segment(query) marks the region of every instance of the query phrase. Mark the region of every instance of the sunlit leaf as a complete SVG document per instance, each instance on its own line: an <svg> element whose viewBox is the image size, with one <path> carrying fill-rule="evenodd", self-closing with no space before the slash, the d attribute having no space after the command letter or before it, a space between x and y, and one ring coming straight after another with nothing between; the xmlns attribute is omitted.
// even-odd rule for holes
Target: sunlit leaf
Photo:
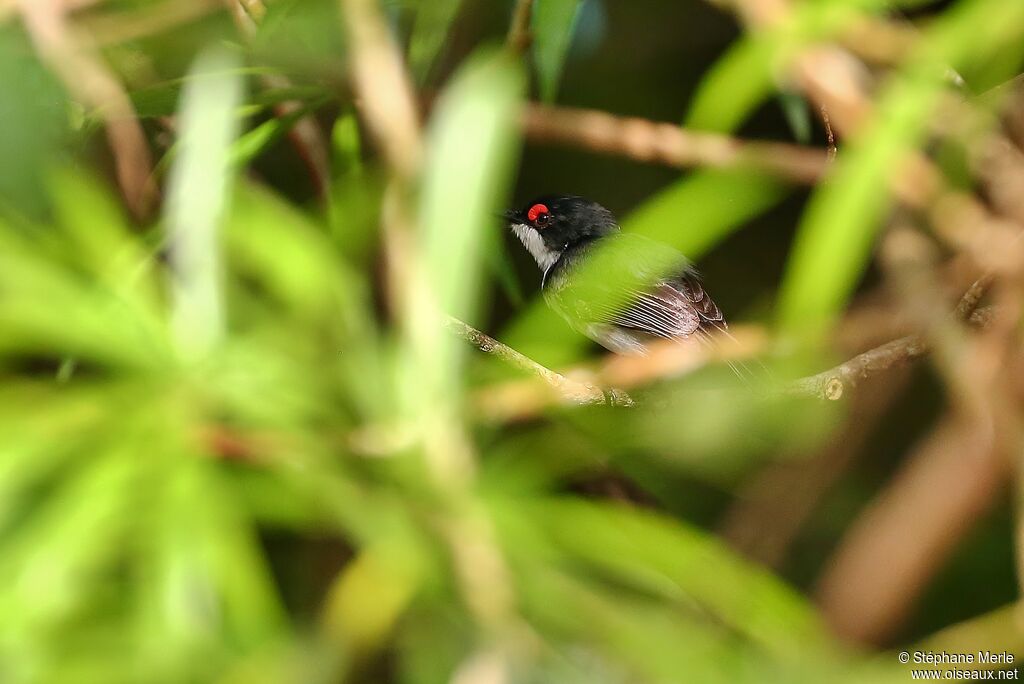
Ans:
<svg viewBox="0 0 1024 684"><path fill-rule="evenodd" d="M222 335L223 321L218 226L224 207L229 178L229 152L237 127L234 112L242 96L242 83L231 72L236 60L226 53L218 51L203 54L194 66L195 78L187 85L183 99L181 152L172 169L166 210L174 278L175 332L181 349L190 356L205 353Z"/></svg>
<svg viewBox="0 0 1024 684"><path fill-rule="evenodd" d="M456 76L438 106L428 139L429 148L422 202L422 287L412 290L410 320L415 330L410 351L413 363L422 375L416 378L417 403L435 406L458 387L457 367L465 348L457 344L434 317L423 317L424 310L466 318L473 312L479 301L480 254L485 234L480 227L494 221L491 217L502 200L500 192L509 179L516 150L516 116L524 79L516 63L503 54L478 55Z"/></svg>

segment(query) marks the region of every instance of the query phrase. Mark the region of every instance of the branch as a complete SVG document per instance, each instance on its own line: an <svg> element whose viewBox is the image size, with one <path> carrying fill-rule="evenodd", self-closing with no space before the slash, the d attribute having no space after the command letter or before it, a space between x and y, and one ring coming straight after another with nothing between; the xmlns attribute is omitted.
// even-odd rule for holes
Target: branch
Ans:
<svg viewBox="0 0 1024 684"><path fill-rule="evenodd" d="M929 346L920 335L908 335L865 352L835 367L815 375L799 379L792 383L784 390L784 394L806 395L834 401L840 399L848 389L853 389L862 381L877 373L906 363L927 353Z"/></svg>
<svg viewBox="0 0 1024 684"><path fill-rule="evenodd" d="M59 0L17 0L26 29L42 59L53 69L73 96L95 109L103 119L109 146L114 159L117 179L126 203L136 219L143 219L148 215L158 195L152 176L152 161L146 138L127 93L96 52L78 40L68 23L66 13L70 8Z"/></svg>
<svg viewBox="0 0 1024 684"><path fill-rule="evenodd" d="M452 332L484 353L491 355L514 367L532 374L539 378L569 402L581 405L607 404L614 406L630 407L635 405L634 401L625 391L616 389L603 390L597 386L572 380L537 363L528 357L453 317L447 317L446 327Z"/></svg>
<svg viewBox="0 0 1024 684"><path fill-rule="evenodd" d="M522 53L528 48L532 39L530 28L533 0L517 0L513 14L506 42L509 48L516 53Z"/></svg>
<svg viewBox="0 0 1024 684"><path fill-rule="evenodd" d="M771 173L801 184L814 184L822 178L828 166L828 153L823 150L790 144L769 142L746 142L718 134L688 131L674 124L629 117L619 117L600 111L529 104L523 112L523 125L526 136L535 141L577 146L597 153L623 156L642 162L654 162L680 168L703 166L718 168L747 168Z"/></svg>
<svg viewBox="0 0 1024 684"><path fill-rule="evenodd" d="M913 334L889 342L862 353L841 364L815 375L799 379L791 383L783 390L783 394L802 395L835 401L841 399L847 391L856 388L858 384L878 373L901 366L930 352L931 346L921 335ZM977 327L985 327L993 317L991 307L974 311L987 285L989 278L983 278L974 283L960 301L956 310L958 320L964 320Z"/></svg>
<svg viewBox="0 0 1024 684"><path fill-rule="evenodd" d="M906 363L927 354L931 346L921 335L911 334L876 347L822 373L796 380L783 390L785 394L807 395L834 401L840 399L847 389L853 389L862 381L877 373ZM976 309L992 280L992 274L986 273L975 281L962 295L954 311L955 320L962 321L984 328L992 318L991 311Z"/></svg>

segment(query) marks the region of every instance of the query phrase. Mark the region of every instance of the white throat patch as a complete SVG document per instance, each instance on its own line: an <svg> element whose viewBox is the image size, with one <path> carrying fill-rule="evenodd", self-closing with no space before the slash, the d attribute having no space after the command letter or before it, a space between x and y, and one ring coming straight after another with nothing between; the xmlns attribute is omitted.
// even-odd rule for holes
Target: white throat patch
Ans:
<svg viewBox="0 0 1024 684"><path fill-rule="evenodd" d="M561 257L561 252L553 250L548 247L539 233L528 224L511 224L513 231L524 246L534 258L541 270L545 272Z"/></svg>

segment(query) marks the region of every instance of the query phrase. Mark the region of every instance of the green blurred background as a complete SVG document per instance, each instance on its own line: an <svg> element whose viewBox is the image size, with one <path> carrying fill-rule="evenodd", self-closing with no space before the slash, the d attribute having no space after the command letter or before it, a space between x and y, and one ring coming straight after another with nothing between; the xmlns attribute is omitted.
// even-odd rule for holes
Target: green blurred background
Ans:
<svg viewBox="0 0 1024 684"><path fill-rule="evenodd" d="M878 381L892 399L876 421L844 402L753 395L718 364L638 389L639 409L542 405L523 421L487 415L487 392L524 376L462 343L429 314L455 313L547 366L566 368L601 356L539 305L537 267L492 214L546 192L579 194L599 200L632 228L671 240L694 257L729 321L767 331L766 361L780 377L828 367L848 351L813 340L801 346L781 309L831 327L850 303L884 296L887 285L869 251L846 250L854 284L822 283L838 306L819 311L791 256L798 230L827 230L804 213L812 193L843 207L876 141L882 155L937 145L918 134L928 121L854 138L839 189L796 187L746 171L684 171L522 138L515 121L522 97L671 123L689 120L703 92L765 81L763 96L724 98L708 109L732 135L825 147L825 132L812 105L770 73L790 47L834 39L852 15L913 23L966 76L968 100L1020 72L1024 17L993 2L796 2L797 26L769 46L772 65L724 76L717 66L751 35L721 3L638 0L535 0L532 45L523 56L503 53L515 3L489 0L372 3L294 0L248 3L100 0L69 12L53 44L44 40L47 11L0 4L0 543L0 682L502 682L905 681L910 673L887 652L1016 601L1014 506L1002 492L924 585L910 613L875 643L854 643L829 629L814 603L815 586L848 529L948 409L951 389L927 362ZM351 6L383 18L412 72L426 132L422 174L400 189L380 153L352 67ZM770 564L722 530L761 473L830 457L852 433L863 440ZM89 98L89 81L67 64L97 63L126 94L137 115L162 198L135 215L120 195L106 109ZM410 290L424 320L404 309L387 231L397 203L411 212ZM950 87L911 60L891 68L890 101L915 106ZM321 131L329 172L321 189L291 135L301 118ZM851 235L872 235L885 221L869 209L849 216ZM1024 653L1024 642L1010 620L990 647ZM971 51L978 21L1002 28L983 50ZM773 519L748 519L740 539L772 535ZM946 649L988 647L980 627ZM951 180L960 172L955 154L937 157Z"/></svg>

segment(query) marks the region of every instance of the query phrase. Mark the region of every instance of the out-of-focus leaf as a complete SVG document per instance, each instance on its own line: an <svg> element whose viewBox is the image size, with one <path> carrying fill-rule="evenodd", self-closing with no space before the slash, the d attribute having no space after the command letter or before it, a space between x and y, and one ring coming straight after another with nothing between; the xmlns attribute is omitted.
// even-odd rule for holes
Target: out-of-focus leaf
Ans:
<svg viewBox="0 0 1024 684"><path fill-rule="evenodd" d="M325 73L339 76L343 75L347 48L338 2L334 0L280 0L266 3L267 12L258 25L258 30L251 44L252 53L258 61L286 69L309 73Z"/></svg>
<svg viewBox="0 0 1024 684"><path fill-rule="evenodd" d="M333 155L331 167L334 171L335 177L329 201L329 214L332 234L343 255L352 263L365 264L375 246L384 181L378 169L363 163L362 143L358 120L354 112L347 112L338 117L332 129L332 145Z"/></svg>
<svg viewBox="0 0 1024 684"><path fill-rule="evenodd" d="M342 373L335 381L342 381L354 403L370 415L380 415L390 402L390 395L380 383L365 381L384 373L379 333L373 315L373 305L369 284L337 252L325 229L266 191L240 183L229 214L225 235L230 272L238 281L232 283L233 293L246 285L256 284L264 296L260 298L261 316L271 316L274 324L261 342L272 346L254 348L250 343L236 345L226 361L234 357L248 359L260 369L258 373L246 372L243 363L236 373L225 367L233 379L222 384L236 401L263 416L262 420L275 420L287 416L287 407L294 406L308 416L308 400L330 403L329 397L316 397L310 389L302 390L302 383L319 378L332 371ZM300 343L289 342L288 327L294 325L312 326L318 335L330 334L330 366L317 358L325 352L317 336L309 336ZM266 393L280 391L280 402L269 402ZM291 347L284 359L274 353L279 347ZM293 384L293 401L285 402L286 388ZM264 362L254 358L268 355Z"/></svg>
<svg viewBox="0 0 1024 684"><path fill-rule="evenodd" d="M140 314L144 309L131 306L108 288L91 283L83 284L81 277L36 240L15 233L14 229L0 221L0 326L6 331L0 338L0 354L7 353L38 355L74 356L103 365L137 367L151 367L169 359L164 329L160 322Z"/></svg>
<svg viewBox="0 0 1024 684"><path fill-rule="evenodd" d="M771 59L778 46L766 36L745 36L732 45L707 73L695 95L685 121L687 127L711 131L730 131L737 127L742 121L773 89Z"/></svg>
<svg viewBox="0 0 1024 684"><path fill-rule="evenodd" d="M684 124L696 128L723 132L735 129L776 88L773 80L805 46L846 29L862 14L887 9L888 0L845 0L838 2L810 2L793 5L783 22L747 35L735 42L702 80Z"/></svg>
<svg viewBox="0 0 1024 684"><path fill-rule="evenodd" d="M787 194L787 187L775 178L753 172L722 170L703 170L694 173L653 196L631 212L623 223L624 230L648 236L670 244L681 251L690 259L696 259L750 219L762 213L782 200Z"/></svg>
<svg viewBox="0 0 1024 684"><path fill-rule="evenodd" d="M801 223L780 295L780 321L788 330L819 334L837 313L852 291L869 258L874 238L881 225L881 216L888 204L888 186L898 160L915 148L926 133L931 116L945 87L945 71L937 65L949 64L957 68L983 59L997 49L1001 41L1019 40L1024 28L1024 5L1016 5L1002 17L1000 32L979 45L975 37L985 30L999 0L978 0L961 4L932 25L924 35L911 60L882 96L870 123L861 130L840 159L833 177L815 193Z"/></svg>
<svg viewBox="0 0 1024 684"><path fill-rule="evenodd" d="M128 92L137 116L144 119L175 115L183 90L187 83L195 78L197 74L188 74L183 77L165 80ZM273 89L254 95L246 106L258 105L258 109L290 100L311 100L324 95L324 89L310 86L294 86L287 88ZM237 65L225 70L223 76L233 75L241 78L254 76L277 75L278 71L266 67ZM92 119L97 116L99 112L92 112Z"/></svg>
<svg viewBox="0 0 1024 684"><path fill-rule="evenodd" d="M444 329L436 316L423 316L426 311L468 317L475 309L479 299L480 250L486 232L480 228L493 222L493 214L501 200L501 189L507 187L517 148L517 112L523 86L523 76L516 62L503 53L477 55L457 74L438 106L430 132L421 210L423 268L421 284L410 293L414 331L410 340L411 363L417 370L408 373L415 386L414 401L419 407L443 405L458 393L461 382L458 369L464 350Z"/></svg>
<svg viewBox="0 0 1024 684"><path fill-rule="evenodd" d="M400 616L407 608L422 580L422 562L408 546L382 545L368 547L347 566L334 585L327 603L325 621L330 632L354 653L361 654L378 649L393 629Z"/></svg>
<svg viewBox="0 0 1024 684"><path fill-rule="evenodd" d="M730 642L729 635L721 626L705 623L670 603L623 596L565 573L546 569L522 569L525 609L532 619L545 626L554 638L589 645L593 652L589 656L600 660L594 664L582 653L575 664L582 674L590 666L595 667L590 676L600 681L674 681L683 672L695 682L736 682L738 676L748 665L744 662L743 651ZM621 672L620 677L608 677L611 672Z"/></svg>
<svg viewBox="0 0 1024 684"><path fill-rule="evenodd" d="M358 286L346 280L357 277L334 254L329 240L311 220L266 190L239 182L228 216L225 238L233 268L240 274L256 280L271 296L285 304L293 312L321 311L337 297L340 289L344 288L359 301L369 294L353 288ZM349 311L337 311L338 320L347 320Z"/></svg>
<svg viewBox="0 0 1024 684"><path fill-rule="evenodd" d="M798 93L786 90L781 90L777 97L781 108L796 141L802 144L810 144L811 134L811 124L810 107L806 99Z"/></svg>
<svg viewBox="0 0 1024 684"><path fill-rule="evenodd" d="M240 167L245 166L276 142L289 133L298 121L320 108L327 100L321 98L308 103L281 116L277 116L264 122L252 130L239 137L232 145L230 153L230 160L233 165Z"/></svg>
<svg viewBox="0 0 1024 684"><path fill-rule="evenodd" d="M485 251L485 257L488 269L495 277L498 285L509 300L517 307L524 303L524 293L518 277L505 249L505 242L501 239L492 241L492 248Z"/></svg>
<svg viewBox="0 0 1024 684"><path fill-rule="evenodd" d="M119 551L119 545L132 517L131 501L137 461L126 457L127 443L95 445L97 456L81 466L80 473L66 478L56 487L26 524L0 540L3 557L0 567L0 577L4 578L0 599L0 609L13 620L6 628L40 629L59 625L89 600L103 573L110 571Z"/></svg>
<svg viewBox="0 0 1024 684"><path fill-rule="evenodd" d="M422 0L417 7L409 48L409 57L410 67L415 78L421 84L426 81L444 45L450 29L460 10L463 0Z"/></svg>
<svg viewBox="0 0 1024 684"><path fill-rule="evenodd" d="M44 206L43 180L49 164L53 163L58 151L58 146L68 133L67 116L68 98L55 79L36 61L32 50L13 21L0 26L0 92L0 159L4 159L0 171L0 200L22 211L39 214Z"/></svg>
<svg viewBox="0 0 1024 684"><path fill-rule="evenodd" d="M181 119L181 151L171 171L166 209L173 277L175 334L181 350L190 357L205 354L222 337L223 321L218 226L224 207L229 181L230 146L235 136L237 124L234 112L242 98L242 84L232 71L237 61L225 52L211 51L200 56L193 68L193 79L188 83L183 97Z"/></svg>
<svg viewBox="0 0 1024 684"><path fill-rule="evenodd" d="M338 117L332 129L331 141L334 154L334 163L332 167L343 173L354 170L362 169L362 148L357 118L353 112Z"/></svg>
<svg viewBox="0 0 1024 684"><path fill-rule="evenodd" d="M539 518L560 550L587 562L597 569L651 593L684 604L695 602L710 611L727 625L771 652L789 657L831 649L831 644L813 609L793 591L768 573L752 567L735 556L708 535L652 513L613 505L606 505L566 499L549 501L538 507Z"/></svg>
<svg viewBox="0 0 1024 684"><path fill-rule="evenodd" d="M62 169L53 174L50 184L54 207L59 217L61 230L56 236L69 259L96 276L124 301L133 303L138 313L149 317L152 325L159 326L156 317L162 315L156 261L151 249L147 250L131 232L121 208L107 190L94 181L67 169Z"/></svg>
<svg viewBox="0 0 1024 684"><path fill-rule="evenodd" d="M677 471L724 487L736 484L739 478L761 463L765 453L807 453L831 433L844 409L836 403L793 397L766 397L751 391L735 373L724 367L705 370L701 377L648 390L644 395L645 410L633 412L573 412L564 419L593 440L593 448L627 456L615 459L616 464L639 480L637 466L657 467L662 471ZM790 418L797 414L807 420L795 422ZM744 425L744 430L736 430L735 425Z"/></svg>
<svg viewBox="0 0 1024 684"><path fill-rule="evenodd" d="M148 542L140 549L146 582L140 583L140 613L147 637L162 643L168 668L196 677L208 677L217 665L209 646L231 641L244 650L255 649L272 641L282 625L282 611L252 530L240 514L241 508L217 472L217 462L204 458L182 442L180 428L171 430L164 441L149 453L150 480L144 483L152 493L145 512L140 512L140 523ZM196 659L205 652L207 659Z"/></svg>
<svg viewBox="0 0 1024 684"><path fill-rule="evenodd" d="M581 0L535 0L531 18L532 44L541 97L547 101L553 101L556 95L566 55L570 47Z"/></svg>
<svg viewBox="0 0 1024 684"><path fill-rule="evenodd" d="M1019 608L1019 603L1015 602L952 625L915 643L916 650L934 652L951 652L971 653L979 651L986 651L992 653L1004 652L1013 654L1017 660L1024 656L1024 639L1016 625Z"/></svg>
<svg viewBox="0 0 1024 684"><path fill-rule="evenodd" d="M474 625L459 611L453 610L446 597L439 597L430 603L421 598L417 603L417 609L402 619L398 641L398 681L402 684L440 684L452 681L452 676L458 665L466 656L473 639Z"/></svg>

